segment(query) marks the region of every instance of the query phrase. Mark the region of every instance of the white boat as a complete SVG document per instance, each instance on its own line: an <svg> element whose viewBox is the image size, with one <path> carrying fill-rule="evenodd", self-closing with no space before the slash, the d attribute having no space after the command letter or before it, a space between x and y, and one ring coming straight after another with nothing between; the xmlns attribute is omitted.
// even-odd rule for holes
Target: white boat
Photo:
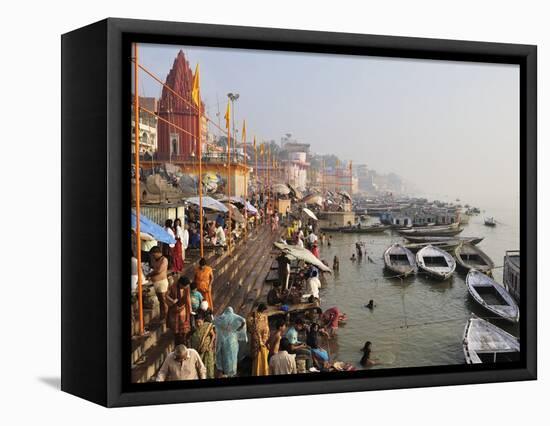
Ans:
<svg viewBox="0 0 550 426"><path fill-rule="evenodd" d="M488 255L479 248L474 245L466 243L461 243L455 250L455 256L458 266L467 271L474 269L487 274L491 272L495 265Z"/></svg>
<svg viewBox="0 0 550 426"><path fill-rule="evenodd" d="M456 263L452 255L438 248L431 245L428 245L417 252L416 257L418 268L422 271L435 278L442 280L448 279L454 272L456 268Z"/></svg>
<svg viewBox="0 0 550 426"><path fill-rule="evenodd" d="M417 268L414 254L410 250L399 244L393 244L384 251L384 258L385 266L389 271L397 276L405 277L412 274L416 273Z"/></svg>
<svg viewBox="0 0 550 426"><path fill-rule="evenodd" d="M520 356L520 344L518 339L495 325L472 314L465 327L463 339L463 348L465 359L467 364L474 364L518 361Z"/></svg>
<svg viewBox="0 0 550 426"><path fill-rule="evenodd" d="M486 309L497 316L512 322L519 322L519 309L516 303L512 297L503 286L497 283L491 278L485 274L473 269L466 275L466 283L470 294L474 299L477 302Z"/></svg>
<svg viewBox="0 0 550 426"><path fill-rule="evenodd" d="M487 226L489 226L493 227L497 224L495 219L493 218L495 217L487 217L484 220L484 224Z"/></svg>

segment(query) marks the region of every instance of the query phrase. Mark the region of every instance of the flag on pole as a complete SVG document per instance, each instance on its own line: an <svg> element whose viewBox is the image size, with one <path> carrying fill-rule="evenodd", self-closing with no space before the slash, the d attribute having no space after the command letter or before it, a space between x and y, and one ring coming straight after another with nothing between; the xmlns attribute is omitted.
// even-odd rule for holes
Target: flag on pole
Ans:
<svg viewBox="0 0 550 426"><path fill-rule="evenodd" d="M230 101L228 101L227 106L226 112L224 118L226 122L226 129L230 129L231 114L230 105Z"/></svg>
<svg viewBox="0 0 550 426"><path fill-rule="evenodd" d="M254 136L253 145L254 152L256 152L257 149L256 144L256 136Z"/></svg>
<svg viewBox="0 0 550 426"><path fill-rule="evenodd" d="M243 143L246 143L246 122L247 121L243 120L242 138Z"/></svg>
<svg viewBox="0 0 550 426"><path fill-rule="evenodd" d="M199 93L200 83L200 79L199 64L197 63L194 76L193 78L192 91L192 99L195 104L195 105L200 106L200 97Z"/></svg>
<svg viewBox="0 0 550 426"><path fill-rule="evenodd" d="M265 145L263 142L260 147L260 154L263 155L264 155L265 149L264 147Z"/></svg>

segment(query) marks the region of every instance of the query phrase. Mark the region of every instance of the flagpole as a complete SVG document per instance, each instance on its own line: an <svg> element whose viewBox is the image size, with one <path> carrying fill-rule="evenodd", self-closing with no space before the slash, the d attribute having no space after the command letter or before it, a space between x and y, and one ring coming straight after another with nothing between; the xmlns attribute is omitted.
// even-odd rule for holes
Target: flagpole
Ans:
<svg viewBox="0 0 550 426"><path fill-rule="evenodd" d="M134 131L135 135L134 139L135 143L135 166L136 192L136 248L138 287L139 330L141 336L144 334L143 302L142 283L141 249L140 226L140 197L141 193L140 188L140 170L139 147L140 142L139 133L139 99L138 74L139 70L138 65L138 47L137 43L134 43Z"/></svg>
<svg viewBox="0 0 550 426"><path fill-rule="evenodd" d="M231 205L231 143L230 145L231 139L231 131L230 127L232 127L228 124L227 111L226 113L227 141L227 191L228 204ZM232 234L231 230L232 222L231 223L232 210L229 206L229 219L228 230L229 228L228 249L229 253L231 253L231 244L232 246L231 240ZM229 109L229 102L228 107Z"/></svg>
<svg viewBox="0 0 550 426"><path fill-rule="evenodd" d="M202 154L201 131L201 110L200 89L200 85L199 83L198 92L198 128L197 132L198 142L199 169L199 204L200 210L199 214L200 232L199 234L200 238L200 254L201 258L204 257L203 218L203 201L202 178Z"/></svg>
<svg viewBox="0 0 550 426"><path fill-rule="evenodd" d="M258 166L257 151L256 142L256 138L254 135L254 147L255 165L255 187L257 190L258 182Z"/></svg>
<svg viewBox="0 0 550 426"><path fill-rule="evenodd" d="M244 230L244 238L247 238L248 219L247 204L248 188L247 181L248 177L247 160L246 137L246 123L243 119L243 129L242 136L243 140L244 166L245 171L244 178L244 208L245 225Z"/></svg>
<svg viewBox="0 0 550 426"><path fill-rule="evenodd" d="M270 164L271 150L270 146L268 146L267 161L267 190L268 208L270 205L270 198L271 200L270 193L270 189L269 191L270 183Z"/></svg>

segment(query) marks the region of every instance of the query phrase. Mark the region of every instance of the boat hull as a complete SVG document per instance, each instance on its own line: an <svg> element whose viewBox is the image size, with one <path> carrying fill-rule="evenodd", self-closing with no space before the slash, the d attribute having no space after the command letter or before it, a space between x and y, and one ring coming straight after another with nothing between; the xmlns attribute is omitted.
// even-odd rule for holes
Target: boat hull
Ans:
<svg viewBox="0 0 550 426"><path fill-rule="evenodd" d="M414 274L418 271L414 254L409 250L399 244L394 244L385 250L383 258L384 258L385 269L391 274L396 277L401 277L403 278ZM395 260L396 255L400 257L399 261Z"/></svg>
<svg viewBox="0 0 550 426"><path fill-rule="evenodd" d="M456 268L456 263L453 257L445 251L431 245L429 245L419 250L416 256L416 260L419 270L431 277L440 280L446 280L452 276Z"/></svg>
<svg viewBox="0 0 550 426"><path fill-rule="evenodd" d="M486 274L490 273L495 266L494 263L485 252L475 246L465 243L466 244L461 244L456 247L454 252L457 263L457 265L461 270L466 271L473 269L477 270Z"/></svg>
<svg viewBox="0 0 550 426"><path fill-rule="evenodd" d="M516 324L519 320L519 308L511 295L507 292L505 288L481 272L475 270L471 270L466 277L466 282L470 296L482 307L487 311L500 318Z"/></svg>

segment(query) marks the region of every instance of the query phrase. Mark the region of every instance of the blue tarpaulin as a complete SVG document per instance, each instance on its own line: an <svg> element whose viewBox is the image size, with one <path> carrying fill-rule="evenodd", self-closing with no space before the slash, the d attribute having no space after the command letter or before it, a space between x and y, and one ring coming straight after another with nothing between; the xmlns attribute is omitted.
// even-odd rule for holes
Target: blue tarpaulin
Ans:
<svg viewBox="0 0 550 426"><path fill-rule="evenodd" d="M140 214L140 232L149 234L157 241L169 244L175 244L175 240L165 229L142 214ZM136 230L136 212L132 209L131 222L132 230Z"/></svg>

